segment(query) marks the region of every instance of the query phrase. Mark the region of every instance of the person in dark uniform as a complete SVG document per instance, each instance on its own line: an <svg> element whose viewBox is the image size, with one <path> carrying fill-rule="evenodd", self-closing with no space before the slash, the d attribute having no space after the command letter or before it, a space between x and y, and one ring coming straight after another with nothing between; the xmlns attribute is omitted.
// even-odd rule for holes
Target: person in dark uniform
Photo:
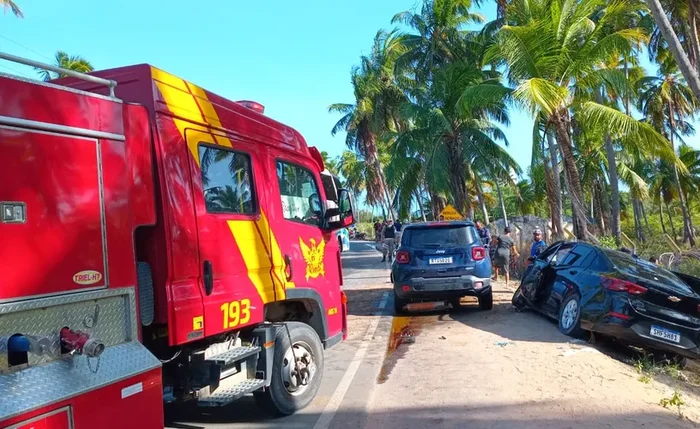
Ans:
<svg viewBox="0 0 700 429"><path fill-rule="evenodd" d="M392 262L395 245L396 235L397 235L395 226L393 225L393 221L389 219L383 229L381 234L381 238L384 245L385 253L383 253L383 257L382 262L385 262L388 255L389 262Z"/></svg>

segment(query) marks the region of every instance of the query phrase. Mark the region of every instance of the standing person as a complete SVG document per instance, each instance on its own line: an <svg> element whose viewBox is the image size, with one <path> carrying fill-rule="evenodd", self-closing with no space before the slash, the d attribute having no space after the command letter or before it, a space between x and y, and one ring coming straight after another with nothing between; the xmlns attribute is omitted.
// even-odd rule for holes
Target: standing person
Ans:
<svg viewBox="0 0 700 429"><path fill-rule="evenodd" d="M542 232L540 228L536 228L533 232L533 242L531 246L530 253L530 258L534 259L538 257L541 252L545 249L547 245L543 237Z"/></svg>
<svg viewBox="0 0 700 429"><path fill-rule="evenodd" d="M375 242L379 242L381 237L382 224L378 221L376 221L374 225L375 238Z"/></svg>
<svg viewBox="0 0 700 429"><path fill-rule="evenodd" d="M515 245L514 239L510 236L511 231L510 227L506 226L502 235L499 236L497 240L497 246L494 261L495 270L493 280L497 280L498 278L499 268L503 271L506 281L506 286L509 287L509 267L511 251L515 257L520 257Z"/></svg>
<svg viewBox="0 0 700 429"><path fill-rule="evenodd" d="M475 223L477 230L483 246L488 248L490 244L491 238L490 232L488 228L485 226L483 224L479 219Z"/></svg>
<svg viewBox="0 0 700 429"><path fill-rule="evenodd" d="M491 262L492 270L495 270L495 266L494 262L496 257L496 251L498 243L498 236L496 235L492 235L491 238L488 249L489 251L489 255Z"/></svg>
<svg viewBox="0 0 700 429"><path fill-rule="evenodd" d="M388 219L384 227L381 234L382 241L385 246L384 248L386 253L383 254L382 262L385 262L388 254L389 262L392 262L396 236L396 229L391 219Z"/></svg>

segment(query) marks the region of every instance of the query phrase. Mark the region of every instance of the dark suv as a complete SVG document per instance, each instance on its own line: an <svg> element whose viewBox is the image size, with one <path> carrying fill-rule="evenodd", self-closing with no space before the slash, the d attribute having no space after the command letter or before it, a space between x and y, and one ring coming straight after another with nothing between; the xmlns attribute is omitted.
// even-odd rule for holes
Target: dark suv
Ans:
<svg viewBox="0 0 700 429"><path fill-rule="evenodd" d="M462 296L477 296L481 310L490 310L494 304L491 286L491 266L487 250L483 245L473 223L466 221L453 221L451 222L435 222L406 225L403 229L400 244L393 263L391 276L394 287L395 311L399 313L403 312L405 306L413 301L449 301L456 307Z"/></svg>

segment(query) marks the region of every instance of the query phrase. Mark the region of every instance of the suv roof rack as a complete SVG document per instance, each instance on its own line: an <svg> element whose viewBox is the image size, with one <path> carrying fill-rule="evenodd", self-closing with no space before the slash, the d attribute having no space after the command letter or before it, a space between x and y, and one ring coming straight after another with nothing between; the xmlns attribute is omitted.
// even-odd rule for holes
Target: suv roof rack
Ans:
<svg viewBox="0 0 700 429"><path fill-rule="evenodd" d="M0 58L9 61L53 72L85 81L106 86L109 88L109 96L116 99L115 90L117 85L117 81L102 78L71 70L66 69L59 67L50 65L24 58L2 52L0 52Z"/></svg>

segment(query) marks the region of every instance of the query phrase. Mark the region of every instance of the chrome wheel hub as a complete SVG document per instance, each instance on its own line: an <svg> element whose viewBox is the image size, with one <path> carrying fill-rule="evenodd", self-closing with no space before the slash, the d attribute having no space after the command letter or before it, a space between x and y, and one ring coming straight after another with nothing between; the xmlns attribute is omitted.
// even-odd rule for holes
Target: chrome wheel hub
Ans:
<svg viewBox="0 0 700 429"><path fill-rule="evenodd" d="M283 384L289 394L294 395L300 395L305 392L316 374L317 369L312 351L310 346L304 342L298 342L286 350L281 369L281 373Z"/></svg>

